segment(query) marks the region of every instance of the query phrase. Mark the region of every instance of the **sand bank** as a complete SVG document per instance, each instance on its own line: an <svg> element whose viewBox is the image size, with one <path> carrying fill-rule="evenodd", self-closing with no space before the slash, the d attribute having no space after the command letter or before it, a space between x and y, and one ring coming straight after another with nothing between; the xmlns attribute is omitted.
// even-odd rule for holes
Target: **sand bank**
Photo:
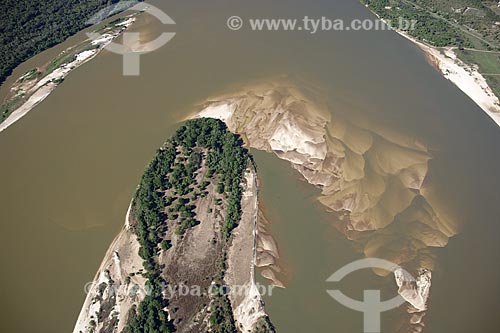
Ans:
<svg viewBox="0 0 500 333"><path fill-rule="evenodd" d="M74 60L63 64L46 75L32 80L25 81L26 74L20 77L11 87L11 91L15 93L4 102L7 103L17 98L21 98L25 100L22 104L17 107L4 121L0 123L0 133L6 129L24 116L53 92L69 73L94 58L108 45L135 21L135 17L130 16L123 22L115 25L120 28L109 33L105 34L100 39L92 40L88 39L78 45L89 43L94 48L82 51L74 55ZM77 45L69 48L57 57L61 57L66 53L70 53Z"/></svg>
<svg viewBox="0 0 500 333"><path fill-rule="evenodd" d="M256 285L254 276L256 256L257 218L258 210L258 191L256 179L256 172L253 168L249 168L245 174L245 182L242 184L245 189L242 200L243 213L239 224L233 232L233 237L232 244L228 252L228 268L226 272L225 279L228 286L237 286L238 288L230 289L229 296L233 310L234 319L243 332L252 332L261 318L266 316L263 300ZM237 292L239 288L245 292ZM250 235L254 237L247 237Z"/></svg>
<svg viewBox="0 0 500 333"><path fill-rule="evenodd" d="M485 78L479 72L477 66L469 65L460 60L453 51L454 47L441 48L437 48L424 43L409 35L405 32L394 28L395 32L414 43L422 50L429 61L433 66L443 74L443 76L454 84L480 107L496 124L500 126L500 102L497 96L493 92L491 88L487 83ZM371 12L384 22L386 21L373 11Z"/></svg>
<svg viewBox="0 0 500 333"><path fill-rule="evenodd" d="M108 249L93 281L86 285L86 298L72 333L80 333L97 332L102 329L108 320L112 321L116 317L117 327L117 332L121 332L126 322L130 307L139 304L146 294L146 280L140 273L143 269L143 260L139 255L140 245L135 234L129 229L130 223L129 219L132 202L127 212L125 220L125 226L116 237ZM103 313L108 314L103 318ZM104 313L103 309L109 309Z"/></svg>
<svg viewBox="0 0 500 333"><path fill-rule="evenodd" d="M292 167L299 171L309 183L322 190L318 200L332 213L332 223L361 249L366 257L382 258L399 265L415 275L416 281L406 281L395 274L401 296L407 300L412 312L424 314L431 284L431 273L435 268L437 262L430 248L446 246L448 239L458 232L457 218L448 215L440 200L426 194L433 183L428 182L423 186L428 170L428 161L432 158L426 146L417 140L373 122L359 121L360 117L346 117L330 109L328 105L321 102L323 98L311 87L300 89L289 82L273 82L269 84L246 87L232 95L209 99L193 117L211 117L223 120L231 131L242 135L249 147L274 153L277 157L289 161ZM267 266L262 275L273 280L274 272L268 269L274 265L273 248L262 234L257 246L267 253L257 258L257 266ZM381 276L390 273L374 271ZM414 321L412 325L423 325Z"/></svg>
<svg viewBox="0 0 500 333"><path fill-rule="evenodd" d="M487 83L485 78L479 72L476 66L469 65L460 60L454 52L453 48L446 48L441 50L418 41L404 33L397 32L414 43L423 51L430 62L433 65L443 74L443 76L454 84L468 96L482 109L490 116L495 123L500 126L500 102L498 98L493 92Z"/></svg>

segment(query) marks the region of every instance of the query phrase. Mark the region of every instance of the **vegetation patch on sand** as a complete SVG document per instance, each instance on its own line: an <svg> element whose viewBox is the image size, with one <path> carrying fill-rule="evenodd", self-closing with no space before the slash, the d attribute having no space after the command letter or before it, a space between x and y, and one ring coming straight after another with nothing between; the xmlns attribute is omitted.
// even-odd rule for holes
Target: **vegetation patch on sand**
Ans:
<svg viewBox="0 0 500 333"><path fill-rule="evenodd" d="M49 1L33 0L2 0L2 11L0 11L0 28L2 32L2 41L0 45L0 85L10 75L15 67L29 58L53 46L62 42L67 38L89 25L88 20L101 9L113 5L113 12L117 13L129 7L131 2L124 1L123 5L119 4L123 0L89 0L85 1L75 0L53 0Z"/></svg>
<svg viewBox="0 0 500 333"><path fill-rule="evenodd" d="M127 227L137 238L138 247L135 254L143 261L144 270L138 273L145 279L144 288L148 291L139 302L131 302L126 314L119 316L113 301L99 304L100 308L97 313L105 313L96 319L87 317L87 325L79 325L83 332L122 333L213 332L217 333L248 332L274 332L273 328L263 310L263 304L259 294L251 294L252 300L243 312L236 311L243 300L232 297L228 290L238 290L236 284L253 284L254 247L254 223L257 212L257 194L254 181L256 176L251 157L238 135L231 133L223 122L213 119L198 119L186 122L157 152L145 171L131 205ZM130 275L124 279L127 284L134 277ZM121 282L107 280L111 283L121 285ZM120 299L126 295L118 294L115 299ZM186 287L190 292L183 292Z"/></svg>
<svg viewBox="0 0 500 333"><path fill-rule="evenodd" d="M0 106L0 132L4 130L25 115L48 96L58 85L62 83L67 75L72 71L92 59L114 39L117 37L135 21L135 17L141 13L136 13L125 17L116 19L110 23L98 27L94 32L97 32L103 37L97 40L88 39L80 43L65 50L50 62L38 68L33 68L26 72L11 86L8 94L3 102Z"/></svg>

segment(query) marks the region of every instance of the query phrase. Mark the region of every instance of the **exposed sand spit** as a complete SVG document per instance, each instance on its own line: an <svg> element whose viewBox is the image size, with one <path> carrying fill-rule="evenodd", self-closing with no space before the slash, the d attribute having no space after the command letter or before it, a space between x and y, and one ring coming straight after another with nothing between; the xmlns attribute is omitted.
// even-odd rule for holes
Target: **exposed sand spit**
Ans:
<svg viewBox="0 0 500 333"><path fill-rule="evenodd" d="M88 290L87 296L75 326L73 333L99 332L102 328L107 328L111 332L121 332L127 320L129 309L143 300L146 294L145 284L146 280L140 273L143 269L143 261L138 254L140 246L134 233L128 228L130 207L126 216L125 226L109 247L94 279Z"/></svg>
<svg viewBox="0 0 500 333"><path fill-rule="evenodd" d="M256 256L257 219L258 207L256 172L252 167L245 173L245 190L242 201L243 213L239 225L233 232L233 237L232 244L228 251L228 268L224 279L230 288L229 298L230 298L235 320L242 331L246 333L251 332L256 326L259 319L266 316L263 300L255 283L254 275Z"/></svg>
<svg viewBox="0 0 500 333"><path fill-rule="evenodd" d="M18 79L10 89L11 93L4 102L4 106L21 98L23 102L16 107L4 121L0 123L0 133L6 129L24 116L36 106L49 96L66 77L71 72L85 63L93 59L108 45L135 21L135 16L129 16L127 20L116 25L120 29L115 29L110 33L105 34L100 38L92 41L87 40L75 46L69 48L60 54L56 60L60 61L64 57L74 53L73 59L61 65L46 75L39 73L40 77L35 76L33 79L27 79L29 73L25 74ZM77 52L74 50L87 44L92 45L94 48Z"/></svg>
<svg viewBox="0 0 500 333"><path fill-rule="evenodd" d="M442 73L445 78L449 80L454 84L475 102L495 123L500 126L500 102L498 98L494 93L484 77L478 70L477 66L469 65L460 60L453 51L454 47L449 47L445 48L441 51L440 49L419 41L405 32L397 29L395 31L418 46L425 54L430 64ZM385 22L377 13L373 12L378 18Z"/></svg>
<svg viewBox="0 0 500 333"><path fill-rule="evenodd" d="M250 147L274 153L280 158L291 162L291 166L299 171L308 182L321 188L322 192L318 199L329 210L333 211L340 221L335 224L347 237L359 243L367 256L387 259L406 268L417 276L423 271L429 272L424 288L416 288L416 295L402 285L399 292L411 303L420 296L417 311L424 311L430 285L430 272L436 267L435 258L430 248L446 246L449 238L458 232L457 219L449 217L439 200L427 194L426 188L433 185L425 183L430 155L425 145L412 138L365 121L356 122L332 111L317 92L309 87L300 89L285 80L271 83L248 87L239 92L210 100L203 105L197 116L223 119L231 131L241 134ZM264 254L258 258L257 263L271 267L274 263L273 246L262 236L259 245ZM274 273L266 269L263 273L269 278L274 278ZM388 273L376 271L380 276Z"/></svg>
<svg viewBox="0 0 500 333"><path fill-rule="evenodd" d="M256 257L255 266L261 268L261 275L272 283L273 286L281 288L285 288L284 284L276 274L282 272L278 262L280 257L278 246L271 234L267 230L267 224L269 224L260 208L259 207L257 223L258 232L256 240Z"/></svg>
<svg viewBox="0 0 500 333"><path fill-rule="evenodd" d="M484 76L480 74L477 67L469 65L457 58L452 48L445 49L443 53L438 49L427 45L405 36L420 47L425 53L430 62L442 73L444 77L453 83L476 103L480 108L484 110L487 115L491 117L496 124L500 126L500 101L489 86Z"/></svg>

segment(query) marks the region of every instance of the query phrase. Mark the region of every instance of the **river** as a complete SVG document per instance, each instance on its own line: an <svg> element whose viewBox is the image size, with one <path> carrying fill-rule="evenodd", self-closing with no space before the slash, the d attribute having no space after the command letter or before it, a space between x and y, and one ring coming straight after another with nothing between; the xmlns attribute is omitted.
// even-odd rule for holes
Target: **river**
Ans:
<svg viewBox="0 0 500 333"><path fill-rule="evenodd" d="M231 14L247 18L294 18L326 16L332 18L374 18L358 1L265 1L239 2L218 0L213 2L191 1L180 4L173 1L152 1L178 23L167 27L149 17L143 16L133 28L145 38L154 38L162 31L176 31L175 38L159 50L141 56L141 76L125 77L121 75L122 57L105 51L95 59L74 71L48 98L18 122L0 134L0 173L2 177L0 192L2 230L0 237L2 304L0 310L3 330L14 333L30 331L60 333L71 332L85 297L84 287L93 277L108 246L123 224L128 204L144 168L158 147L175 129L196 103L227 89L241 84L283 75L313 81L324 89L332 109L349 116L350 112L360 113L425 142L431 149L433 157L429 172L438 193L464 222L463 231L439 252L441 267L436 271L431 291L430 310L426 316L427 332L498 332L500 320L496 313L500 305L499 224L500 208L500 130L474 103L430 66L416 46L391 31L285 32L230 31L225 24ZM326 294L326 278L341 266L362 256L330 225L332 217L313 201L318 191L302 181L285 163L269 155L256 152L256 158L262 183L261 199L271 222L271 231L279 242L288 288L265 298L269 314L280 332L362 332L362 315L339 305ZM346 293L361 300L362 290L391 283L368 271L355 273L343 286ZM18 69L18 73L45 62L83 35L79 34L70 40L29 60ZM384 313L382 332L388 332L398 310ZM4 84L0 96L7 92Z"/></svg>

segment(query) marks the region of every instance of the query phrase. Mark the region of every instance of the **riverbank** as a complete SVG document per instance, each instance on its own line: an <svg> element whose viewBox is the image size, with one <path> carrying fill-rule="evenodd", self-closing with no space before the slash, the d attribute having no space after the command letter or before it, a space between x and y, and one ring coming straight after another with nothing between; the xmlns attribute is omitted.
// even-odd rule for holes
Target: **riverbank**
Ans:
<svg viewBox="0 0 500 333"><path fill-rule="evenodd" d="M484 76L480 73L476 64L471 65L464 62L458 58L454 51L455 47L435 47L413 37L404 31L397 29L392 29L397 33L410 41L419 47L424 53L429 63L441 73L444 77L455 85L470 98L500 127L500 101L488 84ZM365 4L365 7L379 19L387 24L385 19Z"/></svg>
<svg viewBox="0 0 500 333"><path fill-rule="evenodd" d="M109 247L92 282L88 283L85 287L86 297L72 333L90 332L105 328L103 324L109 315L111 323L116 320L117 332L121 332L126 324L130 308L139 304L146 295L146 279L139 273L144 270L143 260L139 255L140 246L136 236L130 228L130 219L131 203L127 211L124 227L115 238Z"/></svg>
<svg viewBox="0 0 500 333"><path fill-rule="evenodd" d="M139 12L116 20L108 24L96 28L93 32L101 35L100 39L93 39L89 38L84 41L65 50L50 62L28 71L18 78L11 87L8 94L0 107L0 133L23 117L46 98L63 82L67 75L84 64L95 58L100 52L134 23Z"/></svg>
<svg viewBox="0 0 500 333"><path fill-rule="evenodd" d="M266 317L263 300L255 281L255 273L257 250L258 224L257 225L258 205L258 198L257 175L254 166L246 170L245 175L244 190L242 198L242 215L239 224L233 232L233 237L231 246L228 251L228 266L225 275L225 280L228 286L234 286L237 288L230 288L229 297L233 311L235 321L239 324L243 332L251 332L262 318Z"/></svg>
<svg viewBox="0 0 500 333"><path fill-rule="evenodd" d="M486 81L485 77L479 73L477 66L468 65L458 58L454 51L454 47L441 48L437 48L421 42L401 31L396 31L397 33L414 43L423 51L428 60L435 68L441 72L443 76L454 84L475 102L499 127L500 125L500 101Z"/></svg>

